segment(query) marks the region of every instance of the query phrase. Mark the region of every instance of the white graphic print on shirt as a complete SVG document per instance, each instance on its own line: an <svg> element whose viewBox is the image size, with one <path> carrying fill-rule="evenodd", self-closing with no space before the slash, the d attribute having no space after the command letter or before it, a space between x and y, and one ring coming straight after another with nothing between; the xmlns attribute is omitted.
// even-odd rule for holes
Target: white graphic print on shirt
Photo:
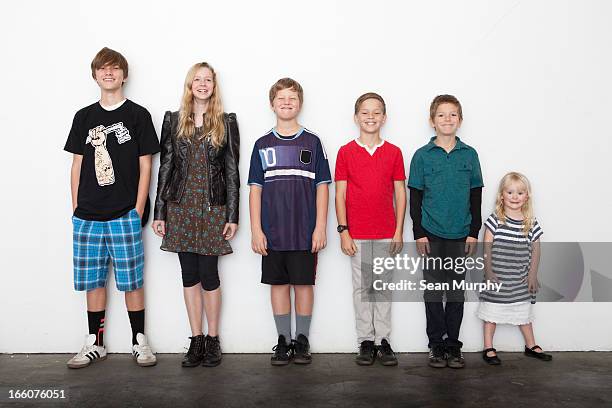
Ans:
<svg viewBox="0 0 612 408"><path fill-rule="evenodd" d="M115 178L113 166L111 158L106 147L106 142L108 134L115 133L119 144L123 144L131 139L128 128L124 127L122 121L107 127L101 125L89 130L86 144L90 143L94 147L95 169L97 181L100 186L105 186L114 184Z"/></svg>

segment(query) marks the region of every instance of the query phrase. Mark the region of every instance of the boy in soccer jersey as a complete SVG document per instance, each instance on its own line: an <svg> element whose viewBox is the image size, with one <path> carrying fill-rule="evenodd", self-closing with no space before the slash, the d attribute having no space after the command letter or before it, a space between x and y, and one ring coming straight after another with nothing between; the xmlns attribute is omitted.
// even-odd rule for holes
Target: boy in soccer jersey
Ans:
<svg viewBox="0 0 612 408"><path fill-rule="evenodd" d="M145 314L144 307L143 273L144 259L141 227L147 222L149 208L148 196L152 155L161 151L149 111L124 97L123 85L128 76L128 62L119 52L104 47L91 62L91 74L102 92L99 101L76 112L64 150L73 153L71 176L73 239L74 288L78 291L87 291L87 308L89 332L82 350L67 362L69 368L82 368L95 361L105 359L107 354L103 339L105 325L106 283L109 260L112 260L117 288L125 293L125 301L132 329L132 353L139 366L156 365L156 358L148 344L144 331Z"/></svg>
<svg viewBox="0 0 612 408"><path fill-rule="evenodd" d="M269 101L277 119L276 126L256 141L252 152L248 182L250 189L249 199L253 250L262 256L262 283L271 285L271 302L278 335L278 344L273 348L272 365L286 365L293 359L296 364L309 364L312 360L308 338L313 305L317 255L326 245L326 230L328 199L328 184L331 180L327 156L318 136L301 126L297 120L303 101L303 91L301 85L293 79L283 77L270 88ZM295 342L291 340L291 285L294 289L296 317Z"/></svg>

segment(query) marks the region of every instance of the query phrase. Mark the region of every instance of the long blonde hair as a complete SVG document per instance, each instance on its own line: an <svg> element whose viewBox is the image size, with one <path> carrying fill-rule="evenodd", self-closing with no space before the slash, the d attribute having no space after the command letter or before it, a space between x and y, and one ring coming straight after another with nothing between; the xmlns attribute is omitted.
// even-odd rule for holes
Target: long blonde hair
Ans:
<svg viewBox="0 0 612 408"><path fill-rule="evenodd" d="M207 68L213 73L213 89L204 118L204 137L209 136L212 144L216 148L221 147L224 143L225 130L223 112L223 108L218 85L217 76L212 66L205 62L201 62L194 65L190 68L185 79L184 85L184 89L179 112L179 120L177 133L177 137L192 138L195 133L195 123L193 115L193 99L192 84L197 71L202 68Z"/></svg>
<svg viewBox="0 0 612 408"><path fill-rule="evenodd" d="M522 184L527 194L527 199L521 210L524 219L523 224L523 231L526 236L533 225L534 221L531 186L527 177L520 173L516 172L509 172L504 176L500 182L497 194L495 213L501 224L505 224L507 216L504 211L503 194L504 190L509 187L511 183L517 183Z"/></svg>

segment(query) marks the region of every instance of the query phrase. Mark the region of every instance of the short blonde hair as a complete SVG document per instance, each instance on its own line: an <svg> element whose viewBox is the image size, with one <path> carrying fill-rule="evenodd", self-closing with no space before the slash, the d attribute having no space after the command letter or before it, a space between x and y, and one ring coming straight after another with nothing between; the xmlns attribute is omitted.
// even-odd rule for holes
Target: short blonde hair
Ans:
<svg viewBox="0 0 612 408"><path fill-rule="evenodd" d="M296 92L297 92L299 101L301 106L303 103L303 88L298 82L291 78L283 78L278 80L270 89L269 94L269 99L271 106L278 92L285 89L291 89Z"/></svg>

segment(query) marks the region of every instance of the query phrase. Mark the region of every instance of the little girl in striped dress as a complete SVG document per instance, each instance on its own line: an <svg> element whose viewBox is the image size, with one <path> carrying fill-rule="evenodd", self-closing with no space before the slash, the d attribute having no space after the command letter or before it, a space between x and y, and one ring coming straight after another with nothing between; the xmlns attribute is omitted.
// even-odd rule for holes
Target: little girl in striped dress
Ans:
<svg viewBox="0 0 612 408"><path fill-rule="evenodd" d="M498 366L501 362L493 345L493 338L497 324L505 324L518 325L525 341L525 355L549 362L553 357L545 353L535 342L532 325L533 317L532 308L539 285L537 275L540 253L540 238L543 232L533 214L531 187L527 178L520 173L510 172L502 178L498 190L495 210L485 222L485 279L503 284L498 292L485 291L481 293L477 316L484 321L484 342L483 359L489 364Z"/></svg>

